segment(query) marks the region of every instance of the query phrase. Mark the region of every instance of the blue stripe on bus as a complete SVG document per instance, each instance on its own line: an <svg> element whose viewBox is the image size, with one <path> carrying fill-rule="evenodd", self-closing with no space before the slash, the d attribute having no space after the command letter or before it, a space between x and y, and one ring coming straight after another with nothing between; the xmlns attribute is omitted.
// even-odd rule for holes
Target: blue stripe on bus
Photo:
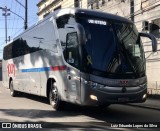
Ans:
<svg viewBox="0 0 160 131"><path fill-rule="evenodd" d="M66 70L66 66L62 65L63 66L55 66L47 67L35 68L25 69L21 69L21 72L37 72L50 71L59 71Z"/></svg>
<svg viewBox="0 0 160 131"><path fill-rule="evenodd" d="M41 68L34 68L26 69L22 69L21 72L37 72L50 71L51 70L50 67L43 67Z"/></svg>

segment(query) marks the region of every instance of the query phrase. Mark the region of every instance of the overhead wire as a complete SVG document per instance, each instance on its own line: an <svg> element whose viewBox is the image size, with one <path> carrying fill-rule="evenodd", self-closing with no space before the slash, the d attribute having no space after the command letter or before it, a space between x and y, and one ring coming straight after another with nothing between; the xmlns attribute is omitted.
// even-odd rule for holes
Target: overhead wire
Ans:
<svg viewBox="0 0 160 131"><path fill-rule="evenodd" d="M12 9L12 5L13 5L13 0L11 1L9 9ZM10 21L10 16L7 18L7 21ZM11 28L11 24L8 25L8 28ZM10 14L10 15L12 15Z"/></svg>
<svg viewBox="0 0 160 131"><path fill-rule="evenodd" d="M7 28L7 30L10 29L8 30L17 29L21 29L19 28ZM0 28L1 29L6 29L4 28Z"/></svg>
<svg viewBox="0 0 160 131"><path fill-rule="evenodd" d="M20 4L19 7L19 8L17 12L19 12L16 14L20 14L21 8ZM18 26L19 22L17 20L16 23L16 28ZM17 4L17 3L16 2L16 4Z"/></svg>
<svg viewBox="0 0 160 131"><path fill-rule="evenodd" d="M12 35L11 38L13 38L19 34L22 29L24 29L24 26L21 28Z"/></svg>
<svg viewBox="0 0 160 131"><path fill-rule="evenodd" d="M12 29L14 27L15 21L15 14L14 16L14 20L12 25ZM16 2L15 6L15 10L16 10L17 4ZM13 30L12 30L11 34L13 34ZM13 1L14 0L12 0L12 1Z"/></svg>

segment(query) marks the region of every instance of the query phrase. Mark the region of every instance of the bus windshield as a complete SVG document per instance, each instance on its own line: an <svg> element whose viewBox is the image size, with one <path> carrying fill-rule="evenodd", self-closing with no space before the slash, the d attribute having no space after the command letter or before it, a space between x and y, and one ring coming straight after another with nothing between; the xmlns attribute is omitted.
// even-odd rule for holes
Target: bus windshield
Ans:
<svg viewBox="0 0 160 131"><path fill-rule="evenodd" d="M140 77L145 76L145 60L144 53L141 41L136 28L134 24L130 23L126 23L113 20L111 20L100 18L86 16L78 16L77 18L77 22L81 24L84 28L85 32L86 40L85 44L82 45L83 61L83 65L85 65L82 70L89 73L105 77L112 78L136 78Z"/></svg>

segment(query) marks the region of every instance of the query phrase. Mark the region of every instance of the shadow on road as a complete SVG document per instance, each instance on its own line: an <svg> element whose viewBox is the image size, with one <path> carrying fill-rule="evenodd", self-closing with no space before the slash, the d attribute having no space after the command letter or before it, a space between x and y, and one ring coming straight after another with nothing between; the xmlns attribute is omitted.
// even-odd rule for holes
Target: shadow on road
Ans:
<svg viewBox="0 0 160 131"><path fill-rule="evenodd" d="M28 99L39 102L46 104L49 104L49 102L47 98L45 97L43 97L35 95L25 93L21 92L19 92L18 96L15 97L18 97L23 98L21 97Z"/></svg>
<svg viewBox="0 0 160 131"><path fill-rule="evenodd" d="M77 116L87 116L91 118L91 120L95 120L103 121L111 123L120 122L160 122L160 112L152 110L142 108L134 106L124 105L112 105L107 108L103 108L103 109L96 107L87 107L75 105L67 103L65 107L64 111L45 110L41 109L40 110L34 109L0 109L0 112L2 112L7 115L13 116L22 117L33 119L40 118L64 118L64 122L65 121L65 117L73 117L73 119ZM18 97L23 97L27 99L29 99L46 104L49 104L47 99L42 97L26 94L24 94ZM45 122L45 121L46 120L42 121Z"/></svg>

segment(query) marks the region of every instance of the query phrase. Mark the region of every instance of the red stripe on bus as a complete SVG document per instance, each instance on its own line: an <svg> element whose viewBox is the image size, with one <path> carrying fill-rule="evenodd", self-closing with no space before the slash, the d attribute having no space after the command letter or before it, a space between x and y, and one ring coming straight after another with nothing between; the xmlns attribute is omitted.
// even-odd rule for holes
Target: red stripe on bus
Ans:
<svg viewBox="0 0 160 131"><path fill-rule="evenodd" d="M55 67L50 67L50 70L53 71L66 70L67 67L65 66L53 66Z"/></svg>

